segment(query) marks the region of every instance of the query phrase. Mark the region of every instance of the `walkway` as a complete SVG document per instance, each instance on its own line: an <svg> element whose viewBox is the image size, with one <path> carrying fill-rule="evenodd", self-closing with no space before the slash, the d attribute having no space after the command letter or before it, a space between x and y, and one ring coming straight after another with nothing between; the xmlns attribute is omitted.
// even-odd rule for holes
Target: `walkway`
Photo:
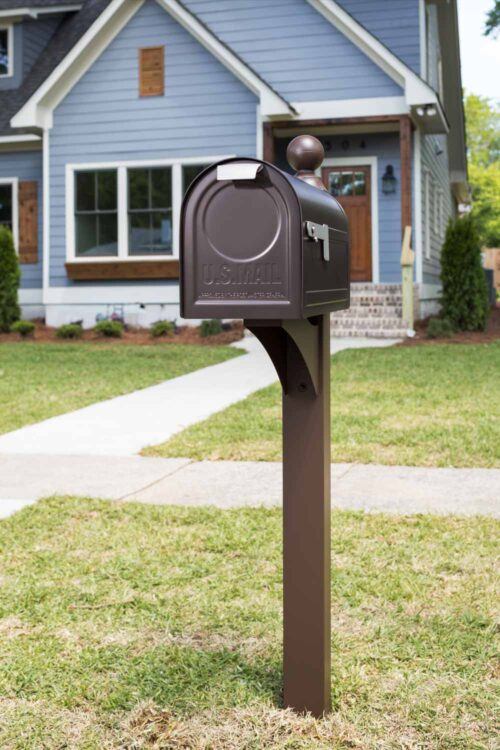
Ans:
<svg viewBox="0 0 500 750"><path fill-rule="evenodd" d="M266 353L256 338L249 336L233 345L247 350L247 354L132 393L95 404L0 436L0 454L88 455L97 456L134 456L145 447L163 442L178 432L245 398L252 393L276 381L277 375ZM332 340L332 353L345 349L393 345L396 341L387 339L346 338Z"/></svg>
<svg viewBox="0 0 500 750"><path fill-rule="evenodd" d="M42 497L54 494L86 496L157 504L210 505L225 508L248 506L281 506L281 464L262 462L193 462L188 459L167 459L138 457L38 456L0 456L0 516L4 516ZM406 514L423 513L469 515L480 514L500 517L500 469L450 469L348 464L333 464L332 469L332 505L337 508Z"/></svg>

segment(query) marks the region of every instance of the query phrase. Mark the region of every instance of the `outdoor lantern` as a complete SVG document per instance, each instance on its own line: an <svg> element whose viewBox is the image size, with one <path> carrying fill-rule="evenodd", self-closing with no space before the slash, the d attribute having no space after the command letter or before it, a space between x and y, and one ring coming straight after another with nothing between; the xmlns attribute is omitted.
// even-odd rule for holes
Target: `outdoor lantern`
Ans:
<svg viewBox="0 0 500 750"><path fill-rule="evenodd" d="M382 178L382 191L385 195L394 194L396 191L397 178L394 175L394 169L392 165L387 165L385 172Z"/></svg>

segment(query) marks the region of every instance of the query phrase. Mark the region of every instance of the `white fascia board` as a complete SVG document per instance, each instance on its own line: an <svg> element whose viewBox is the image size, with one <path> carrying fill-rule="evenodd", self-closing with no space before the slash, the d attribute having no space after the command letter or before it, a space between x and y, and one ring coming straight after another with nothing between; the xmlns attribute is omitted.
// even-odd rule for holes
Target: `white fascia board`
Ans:
<svg viewBox="0 0 500 750"><path fill-rule="evenodd" d="M437 98L432 88L426 83L384 45L369 32L333 0L307 0L312 7L329 21L368 57L399 85L404 89L408 106L436 103Z"/></svg>
<svg viewBox="0 0 500 750"><path fill-rule="evenodd" d="M112 0L98 18L40 87L11 120L11 127L30 127L51 128L53 123L53 111L80 78L84 74L143 4L145 0ZM260 98L262 114L266 116L283 115L293 115L292 107L280 97L214 36L176 0L156 0L164 9L237 77Z"/></svg>
<svg viewBox="0 0 500 750"><path fill-rule="evenodd" d="M41 136L34 134L13 134L15 135L0 136L0 145L8 144L12 144L35 143L41 143Z"/></svg>
<svg viewBox="0 0 500 750"><path fill-rule="evenodd" d="M404 96L400 97L381 97L323 101L292 102L292 106L296 109L298 114L294 119L300 120L319 119L330 119L354 117L393 115L399 116L410 112Z"/></svg>
<svg viewBox="0 0 500 750"><path fill-rule="evenodd" d="M260 98L261 113L263 116L292 115L291 106L258 76L236 55L215 36L194 16L180 3L176 0L156 0L163 8L220 62Z"/></svg>
<svg viewBox="0 0 500 750"><path fill-rule="evenodd" d="M38 89L10 121L11 127L28 127L51 128L53 123L53 110L110 43L143 4L144 0L112 0L92 25Z"/></svg>
<svg viewBox="0 0 500 750"><path fill-rule="evenodd" d="M83 4L79 3L77 4L61 4L60 6L42 7L31 7L29 6L12 9L0 10L0 20L4 19L15 20L20 20L27 17L33 18L37 18L41 15L60 13L74 12L80 10Z"/></svg>

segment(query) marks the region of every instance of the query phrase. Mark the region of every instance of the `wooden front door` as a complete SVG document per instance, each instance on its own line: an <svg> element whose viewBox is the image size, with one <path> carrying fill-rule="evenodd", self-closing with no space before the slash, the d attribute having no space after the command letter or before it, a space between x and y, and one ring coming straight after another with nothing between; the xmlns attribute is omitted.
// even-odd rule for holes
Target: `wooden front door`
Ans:
<svg viewBox="0 0 500 750"><path fill-rule="evenodd" d="M325 185L331 194L339 201L346 213L348 219L350 236L350 263L351 281L372 281L371 218L371 168L367 166L355 167L344 166L323 168L322 177Z"/></svg>

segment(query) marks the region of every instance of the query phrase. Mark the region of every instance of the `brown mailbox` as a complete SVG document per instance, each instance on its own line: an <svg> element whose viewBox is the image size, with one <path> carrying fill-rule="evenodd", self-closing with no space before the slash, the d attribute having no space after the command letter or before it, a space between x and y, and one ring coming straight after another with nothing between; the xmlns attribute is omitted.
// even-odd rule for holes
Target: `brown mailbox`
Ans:
<svg viewBox="0 0 500 750"><path fill-rule="evenodd" d="M331 195L265 162L248 158L232 158L211 166L197 177L188 190L183 203L181 219L181 316L187 318L302 319L349 307L349 269L347 219L341 206Z"/></svg>

